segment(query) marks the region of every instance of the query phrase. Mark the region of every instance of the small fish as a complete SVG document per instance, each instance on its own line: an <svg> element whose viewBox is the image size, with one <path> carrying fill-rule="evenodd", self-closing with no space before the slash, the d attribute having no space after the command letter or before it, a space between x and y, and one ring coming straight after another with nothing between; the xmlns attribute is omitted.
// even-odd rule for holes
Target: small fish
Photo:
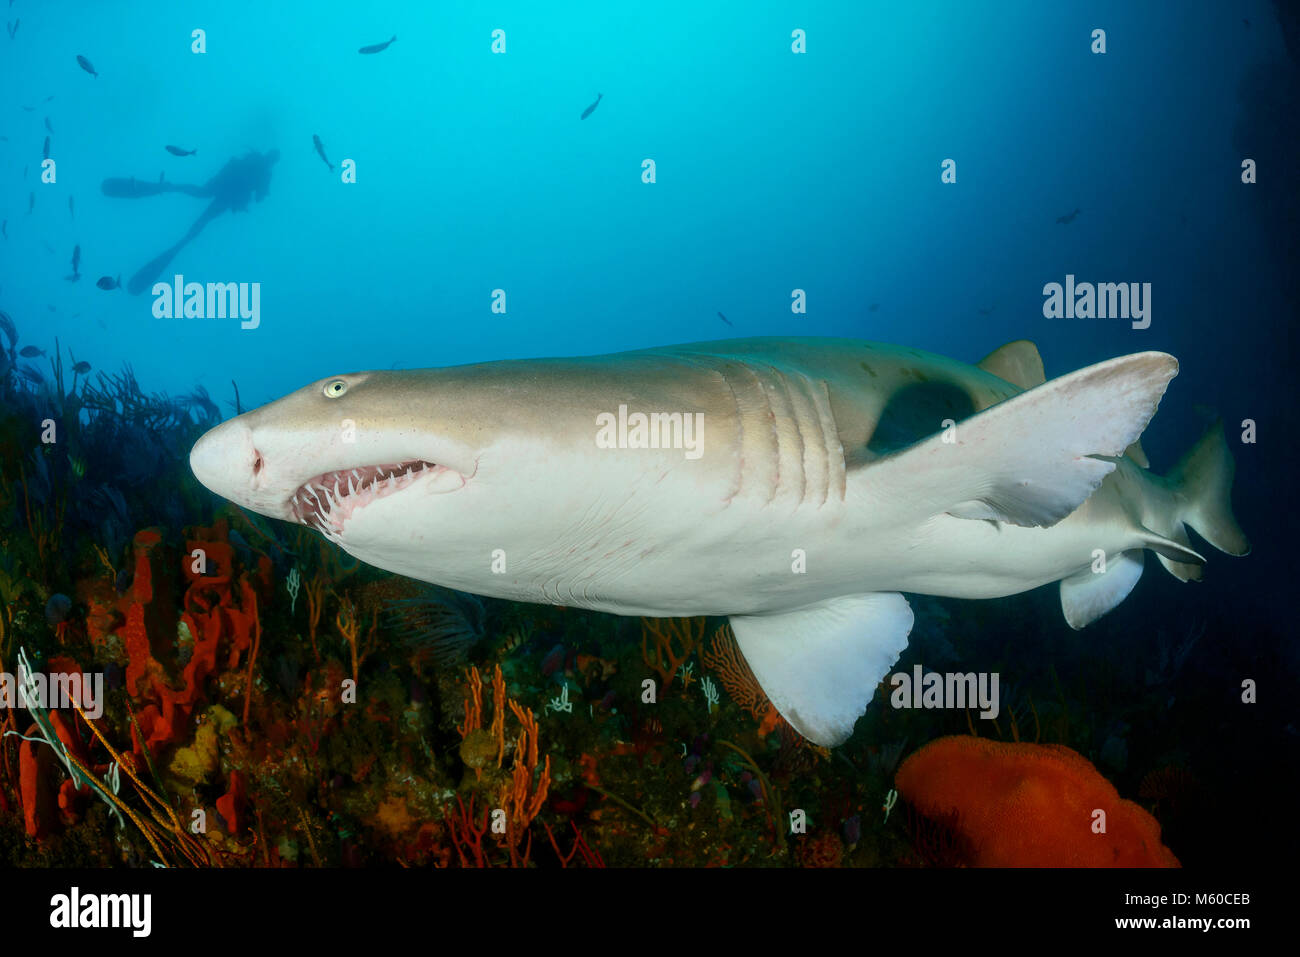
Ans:
<svg viewBox="0 0 1300 957"><path fill-rule="evenodd" d="M194 155L198 150L194 149L188 150L172 145L165 146L166 151L175 156L182 157Z"/></svg>
<svg viewBox="0 0 1300 957"><path fill-rule="evenodd" d="M873 313L879 311L880 304L878 303L872 303L869 308L869 311Z"/></svg>
<svg viewBox="0 0 1300 957"><path fill-rule="evenodd" d="M48 132L52 134L53 132L49 117L47 115L44 119L44 125Z"/></svg>
<svg viewBox="0 0 1300 957"><path fill-rule="evenodd" d="M55 98L54 94L46 97L45 102L50 102L54 100Z"/></svg>
<svg viewBox="0 0 1300 957"><path fill-rule="evenodd" d="M388 41L381 43L374 44L361 47L358 52L362 54L375 54L383 51L397 39L396 35L392 35L394 36Z"/></svg>
<svg viewBox="0 0 1300 957"><path fill-rule="evenodd" d="M604 95L598 92L596 101L586 108L581 115L580 119L584 120L594 112L603 96Z"/></svg>
<svg viewBox="0 0 1300 957"><path fill-rule="evenodd" d="M324 147L319 135L313 134L313 143L318 154L327 165L332 172L335 166L329 160L326 155Z"/></svg>
<svg viewBox="0 0 1300 957"><path fill-rule="evenodd" d="M83 360L76 363L73 367L74 374L80 375L84 375L91 371L91 364L88 362Z"/></svg>
<svg viewBox="0 0 1300 957"><path fill-rule="evenodd" d="M996 305L985 308L980 308L976 310L979 315L986 316L991 315L996 307Z"/></svg>
<svg viewBox="0 0 1300 957"><path fill-rule="evenodd" d="M730 327L735 327L720 310L716 313L720 319Z"/></svg>
<svg viewBox="0 0 1300 957"><path fill-rule="evenodd" d="M44 140L43 153L43 158L47 160L49 159L50 145L50 136L47 135Z"/></svg>
<svg viewBox="0 0 1300 957"><path fill-rule="evenodd" d="M71 261L73 272L78 273L79 272L80 252L79 244L74 246L74 250Z"/></svg>
<svg viewBox="0 0 1300 957"><path fill-rule="evenodd" d="M32 358L46 355L45 351L35 346L25 346L19 353L19 355L25 358Z"/></svg>
<svg viewBox="0 0 1300 957"><path fill-rule="evenodd" d="M34 106L29 106L25 105L21 108L26 112L34 112L35 108Z"/></svg>
<svg viewBox="0 0 1300 957"><path fill-rule="evenodd" d="M97 280L96 285L99 289L109 291L120 288L120 275L115 279L109 276L103 276Z"/></svg>
<svg viewBox="0 0 1300 957"><path fill-rule="evenodd" d="M34 204L35 196L34 192L29 192L29 206L28 213L30 214L34 209Z"/></svg>
<svg viewBox="0 0 1300 957"><path fill-rule="evenodd" d="M84 55L77 55L76 58L77 62L82 69L96 78L98 78L98 74L89 60Z"/></svg>
<svg viewBox="0 0 1300 957"><path fill-rule="evenodd" d="M1076 208L1071 213L1058 217L1055 222L1058 224L1068 224L1072 222L1081 211L1080 209Z"/></svg>

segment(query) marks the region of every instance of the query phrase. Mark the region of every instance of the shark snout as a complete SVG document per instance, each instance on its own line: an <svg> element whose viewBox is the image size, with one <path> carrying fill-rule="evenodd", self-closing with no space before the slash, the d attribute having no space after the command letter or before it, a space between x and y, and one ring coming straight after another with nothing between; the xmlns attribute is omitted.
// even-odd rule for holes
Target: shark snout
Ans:
<svg viewBox="0 0 1300 957"><path fill-rule="evenodd" d="M196 478L206 487L215 493L239 504L249 505L254 496L265 468L264 458L255 445L252 432L246 424L237 419L233 419L209 431L196 442L190 454L190 466Z"/></svg>

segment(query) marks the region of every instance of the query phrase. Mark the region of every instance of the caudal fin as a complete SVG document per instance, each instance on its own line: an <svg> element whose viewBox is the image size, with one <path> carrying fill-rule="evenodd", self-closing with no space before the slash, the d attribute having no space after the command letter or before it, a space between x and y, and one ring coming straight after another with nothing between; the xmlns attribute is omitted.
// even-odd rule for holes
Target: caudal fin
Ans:
<svg viewBox="0 0 1300 957"><path fill-rule="evenodd" d="M1175 467L1168 477L1174 484L1184 502L1181 519L1216 548L1230 555L1243 556L1249 553L1251 546L1232 513L1230 495L1235 469L1221 420L1215 422Z"/></svg>
<svg viewBox="0 0 1300 957"><path fill-rule="evenodd" d="M1221 421L1216 421L1170 472L1165 481L1172 490L1175 504L1171 529L1155 529L1184 545L1188 541L1183 526L1189 526L1214 547L1230 555L1243 556L1249 553L1251 546L1232 513L1230 496L1235 467ZM1184 581L1200 579L1200 567L1181 563L1158 552L1159 559L1169 572Z"/></svg>

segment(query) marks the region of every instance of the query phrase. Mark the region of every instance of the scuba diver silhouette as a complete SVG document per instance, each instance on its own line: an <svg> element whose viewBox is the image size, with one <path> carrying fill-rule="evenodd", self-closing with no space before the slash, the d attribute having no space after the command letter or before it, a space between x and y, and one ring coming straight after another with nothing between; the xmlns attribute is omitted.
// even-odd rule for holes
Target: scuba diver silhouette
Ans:
<svg viewBox="0 0 1300 957"><path fill-rule="evenodd" d="M208 223L223 213L245 211L252 200L260 202L267 196L273 165L279 160L279 151L273 149L264 154L253 151L228 161L218 173L201 186L177 183L140 181L133 178L110 178L103 181L101 189L105 196L124 198L139 198L174 192L211 200L210 204L179 241L149 262L132 276L126 288L133 295L141 293L155 281L177 253L200 233Z"/></svg>

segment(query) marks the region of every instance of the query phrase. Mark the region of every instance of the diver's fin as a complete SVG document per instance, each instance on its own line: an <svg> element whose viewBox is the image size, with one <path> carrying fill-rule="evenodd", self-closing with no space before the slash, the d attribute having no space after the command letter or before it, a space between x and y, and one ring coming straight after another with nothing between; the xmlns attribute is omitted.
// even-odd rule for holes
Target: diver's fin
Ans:
<svg viewBox="0 0 1300 957"><path fill-rule="evenodd" d="M1107 556L1105 572L1093 572L1092 567L1060 582L1060 599L1067 624L1077 631L1090 624L1114 608L1128 596L1141 576L1144 564L1144 553L1142 549L1132 549L1115 556Z"/></svg>
<svg viewBox="0 0 1300 957"><path fill-rule="evenodd" d="M918 517L946 512L960 518L998 521L1021 526L1052 526L1084 502L1117 465L1101 457L1117 457L1140 435L1153 415L1169 381L1177 374L1177 360L1163 353L1147 352L1116 358L1058 378L1010 398L854 473L868 502L877 502L897 513L910 510Z"/></svg>
<svg viewBox="0 0 1300 957"><path fill-rule="evenodd" d="M126 288L131 295L138 295L151 285L161 274L180 248L174 245L147 263L131 277Z"/></svg>
<svg viewBox="0 0 1300 957"><path fill-rule="evenodd" d="M1044 368L1041 357L1035 344L1031 341L1022 339L1007 343L985 357L977 363L978 367L1022 389L1030 389L1041 385L1046 381Z"/></svg>
<svg viewBox="0 0 1300 957"><path fill-rule="evenodd" d="M801 735L826 748L840 744L850 736L857 718L864 713L878 685L905 649L914 618L906 599L894 592L833 598L784 613L730 617L739 648L774 707Z"/></svg>
<svg viewBox="0 0 1300 957"><path fill-rule="evenodd" d="M162 191L157 188L158 184L139 181L132 178L107 178L101 182L101 191L106 196L122 198L134 198L155 195Z"/></svg>

